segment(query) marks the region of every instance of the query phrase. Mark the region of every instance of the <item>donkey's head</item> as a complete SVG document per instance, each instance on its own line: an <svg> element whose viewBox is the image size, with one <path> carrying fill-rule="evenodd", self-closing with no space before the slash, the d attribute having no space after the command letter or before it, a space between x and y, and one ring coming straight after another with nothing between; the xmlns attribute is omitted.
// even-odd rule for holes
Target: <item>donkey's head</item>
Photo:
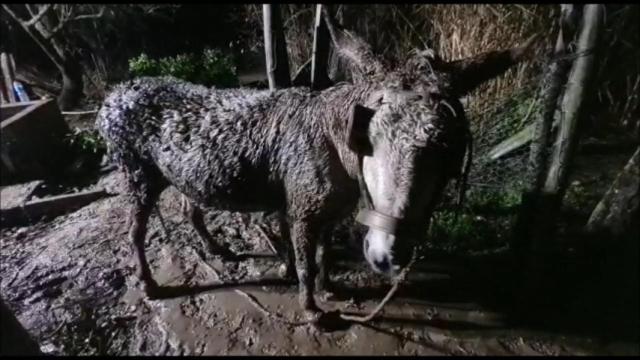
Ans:
<svg viewBox="0 0 640 360"><path fill-rule="evenodd" d="M377 57L363 40L352 34L339 28L325 12L329 32L339 54L346 58L358 75L355 80L375 89L365 101L352 107L347 132L347 139L350 149L358 155L360 187L368 207L359 213L357 220L370 228L363 241L364 256L376 272L392 275L408 262L414 241L426 233L431 215L448 181L460 173L469 138L468 124L459 99L487 80L499 75L523 58L532 40L522 48L486 53L472 58L451 62L444 62L431 50L412 53L402 66L392 69Z"/></svg>

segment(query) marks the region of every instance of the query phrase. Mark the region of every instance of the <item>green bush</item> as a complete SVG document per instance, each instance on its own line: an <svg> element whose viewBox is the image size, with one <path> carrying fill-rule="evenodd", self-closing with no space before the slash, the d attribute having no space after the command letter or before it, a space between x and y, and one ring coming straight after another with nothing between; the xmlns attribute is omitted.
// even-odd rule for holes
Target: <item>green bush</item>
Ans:
<svg viewBox="0 0 640 360"><path fill-rule="evenodd" d="M476 212L503 213L515 210L520 204L521 198L520 192L515 189L510 189L506 188L501 191L476 191L470 193L467 199L467 207Z"/></svg>
<svg viewBox="0 0 640 360"><path fill-rule="evenodd" d="M181 54L174 57L161 58L159 61L159 66L160 74L163 75L173 76L191 82L199 82L197 76L198 60L192 54Z"/></svg>
<svg viewBox="0 0 640 360"><path fill-rule="evenodd" d="M231 87L239 85L236 72L236 68L232 61L231 57L227 56L218 50L212 49L205 49L202 58L202 69L201 78L207 86L216 85L222 87Z"/></svg>
<svg viewBox="0 0 640 360"><path fill-rule="evenodd" d="M132 75L136 77L147 76L160 76L160 69L158 61L149 58L146 54L143 53L136 58L129 59L129 70Z"/></svg>
<svg viewBox="0 0 640 360"><path fill-rule="evenodd" d="M428 241L431 247L435 247L445 251L454 252L461 252L484 250L499 247L503 245L503 235L494 223L482 216L466 213L459 214L457 218L455 212L451 211L441 211L434 214L428 235Z"/></svg>
<svg viewBox="0 0 640 360"><path fill-rule="evenodd" d="M204 86L233 87L238 85L236 68L230 56L217 49L205 49L199 57L192 54L182 54L172 57L165 57L157 60L151 59L145 54L129 60L129 71L133 77L148 76L173 76L191 82L206 85Z"/></svg>
<svg viewBox="0 0 640 360"><path fill-rule="evenodd" d="M504 189L500 191L477 191L470 193L466 200L466 204L457 217L455 210L444 209L434 212L427 238L428 246L432 249L439 249L443 251L454 253L464 253L495 250L507 246L507 241L517 213L517 209L520 203L520 194L517 190Z"/></svg>
<svg viewBox="0 0 640 360"><path fill-rule="evenodd" d="M81 152L86 153L98 154L106 151L106 146L103 139L96 130L90 129L84 129L74 128L72 132L67 136L66 140L69 145Z"/></svg>

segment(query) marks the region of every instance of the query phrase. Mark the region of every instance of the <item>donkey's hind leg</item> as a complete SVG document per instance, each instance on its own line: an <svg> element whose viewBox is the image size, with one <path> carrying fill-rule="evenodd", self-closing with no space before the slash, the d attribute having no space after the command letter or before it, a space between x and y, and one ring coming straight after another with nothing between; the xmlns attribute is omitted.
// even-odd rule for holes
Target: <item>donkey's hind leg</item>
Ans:
<svg viewBox="0 0 640 360"><path fill-rule="evenodd" d="M129 237L136 255L138 264L137 269L138 277L143 283L146 295L151 298L157 298L162 296L161 289L153 278L145 253L145 238L147 233L148 221L152 211L161 194L168 184L163 176L159 173L158 169L138 157L133 155L135 151L128 151L126 157L123 157L123 163L122 167L129 186L129 192L132 196L133 202L130 212L130 217L131 221L129 231Z"/></svg>
<svg viewBox="0 0 640 360"><path fill-rule="evenodd" d="M183 211L185 215L189 220L191 224L198 234L205 248L208 249L211 254L215 255L219 255L225 260L238 260L238 256L232 252L229 248L217 242L211 235L207 229L204 220L202 209L187 199L183 195Z"/></svg>
<svg viewBox="0 0 640 360"><path fill-rule="evenodd" d="M287 279L293 280L297 280L295 261L293 246L291 239L290 229L290 225L285 215L279 214L278 218L281 235L280 241L273 244L279 256L284 263L283 264L279 271L279 275Z"/></svg>
<svg viewBox="0 0 640 360"><path fill-rule="evenodd" d="M317 274L315 280L315 289L319 292L331 292L331 285L329 277L328 265L328 251L331 244L332 234L331 227L330 229L325 230L318 242L316 253L316 260Z"/></svg>
<svg viewBox="0 0 640 360"><path fill-rule="evenodd" d="M164 187L136 182L134 185L134 199L130 214L131 222L129 233L130 241L133 243L138 262L138 277L143 281L146 295L152 298L161 296L158 283L154 280L146 257L144 244L147 231L148 222L151 212Z"/></svg>

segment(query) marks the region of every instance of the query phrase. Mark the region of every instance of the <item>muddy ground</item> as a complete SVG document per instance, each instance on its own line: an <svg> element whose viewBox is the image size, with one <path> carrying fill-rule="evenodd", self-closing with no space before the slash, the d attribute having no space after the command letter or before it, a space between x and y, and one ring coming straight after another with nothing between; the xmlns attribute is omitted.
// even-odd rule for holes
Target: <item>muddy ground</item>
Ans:
<svg viewBox="0 0 640 360"><path fill-rule="evenodd" d="M273 280L269 285L253 285L241 287L270 309L294 321L300 316L296 286L279 278L277 269L281 262L273 256L255 256L243 261L223 263L206 255L198 237L181 213L178 193L171 188L163 193L158 212L152 215L146 246L154 277L164 286L188 285L190 291L170 299L150 300L145 297L135 276L135 259L127 236L129 202L123 194L122 174L112 171L90 187L103 187L116 195L95 202L72 213L28 226L1 229L0 272L2 297L25 327L34 335L44 352L53 354L172 355L300 355L391 355L400 354L415 355L501 355L638 354L638 343L539 329L527 329L506 319L497 300L507 291L491 273L475 272L472 259L461 263L439 261L428 256L416 266L408 282L382 313L378 320L365 325L353 324L329 331L321 331L310 325L290 326L267 318L243 297L222 285L212 269L218 269L224 281ZM355 242L347 240L349 232L336 232L331 253L331 279L334 286L333 293L318 294L322 308L364 312L373 308L390 287L385 280L370 273ZM228 243L237 253L271 254L267 239L279 241L279 231L276 220L262 213L246 214L208 211L206 217L209 230L215 237Z"/></svg>

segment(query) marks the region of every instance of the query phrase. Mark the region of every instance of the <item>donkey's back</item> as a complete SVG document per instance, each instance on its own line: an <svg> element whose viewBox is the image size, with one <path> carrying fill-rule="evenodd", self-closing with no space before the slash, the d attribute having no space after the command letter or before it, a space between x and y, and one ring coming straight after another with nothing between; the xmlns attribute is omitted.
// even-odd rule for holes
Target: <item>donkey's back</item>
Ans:
<svg viewBox="0 0 640 360"><path fill-rule="evenodd" d="M281 96L265 91L246 89L210 89L168 77L158 78L141 78L119 85L106 99L98 115L97 127L107 143L109 154L116 163L127 172L135 191L157 192L156 188L162 188L172 184L190 198L202 205L238 210L249 208L258 210L278 200L279 192L275 186L278 166L276 153L280 147L282 131L286 127L278 117L271 116L271 110Z"/></svg>

